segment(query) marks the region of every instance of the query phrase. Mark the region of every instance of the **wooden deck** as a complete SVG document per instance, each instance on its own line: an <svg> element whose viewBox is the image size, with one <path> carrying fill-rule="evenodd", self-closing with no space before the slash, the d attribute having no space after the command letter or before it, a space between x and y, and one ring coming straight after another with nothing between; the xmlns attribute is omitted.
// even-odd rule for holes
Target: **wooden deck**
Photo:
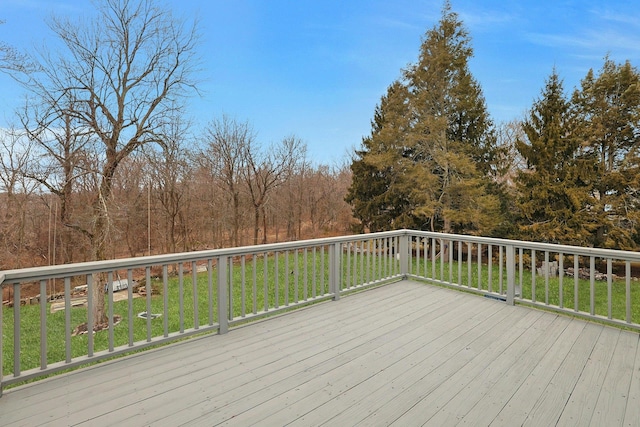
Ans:
<svg viewBox="0 0 640 427"><path fill-rule="evenodd" d="M180 343L9 390L0 399L0 425L169 425L349 426L354 425L440 426L459 425L487 426L611 425L640 425L640 356L638 352L638 334L472 295L408 281L403 281L235 329L223 336L210 336Z"/></svg>

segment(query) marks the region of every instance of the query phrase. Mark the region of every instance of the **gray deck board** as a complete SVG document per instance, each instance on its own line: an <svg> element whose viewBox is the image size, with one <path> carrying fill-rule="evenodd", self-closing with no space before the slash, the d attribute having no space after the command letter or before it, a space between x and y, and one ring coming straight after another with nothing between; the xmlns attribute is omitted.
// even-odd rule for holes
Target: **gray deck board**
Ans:
<svg viewBox="0 0 640 427"><path fill-rule="evenodd" d="M521 306L512 307L498 301L409 281L403 281L233 329L224 336L206 336L91 367L6 391L0 402L0 425L206 425L292 425L296 426L337 425L498 425L640 425L640 352L638 334Z"/></svg>

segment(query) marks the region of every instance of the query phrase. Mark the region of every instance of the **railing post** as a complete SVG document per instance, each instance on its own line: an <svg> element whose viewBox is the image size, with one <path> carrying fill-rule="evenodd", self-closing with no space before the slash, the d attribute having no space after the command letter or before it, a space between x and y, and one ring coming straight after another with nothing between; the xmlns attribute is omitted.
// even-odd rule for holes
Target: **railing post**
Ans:
<svg viewBox="0 0 640 427"><path fill-rule="evenodd" d="M333 300L340 300L341 282L341 275L342 271L341 264L341 243L334 243L329 246L329 280L330 292L333 293Z"/></svg>
<svg viewBox="0 0 640 427"><path fill-rule="evenodd" d="M227 272L228 266L228 256L220 256L217 261L217 293L218 315L218 325L219 323L218 332L220 334L226 334L228 331L228 320L229 316L228 309L228 276Z"/></svg>
<svg viewBox="0 0 640 427"><path fill-rule="evenodd" d="M506 301L508 305L515 305L515 295L520 295L520 291L516 290L515 275L515 249L512 244L505 245L506 258L507 280L507 299Z"/></svg>
<svg viewBox="0 0 640 427"><path fill-rule="evenodd" d="M409 237L408 233L400 236L399 241L399 251L400 273L405 280L409 273L409 261L410 257L409 250Z"/></svg>

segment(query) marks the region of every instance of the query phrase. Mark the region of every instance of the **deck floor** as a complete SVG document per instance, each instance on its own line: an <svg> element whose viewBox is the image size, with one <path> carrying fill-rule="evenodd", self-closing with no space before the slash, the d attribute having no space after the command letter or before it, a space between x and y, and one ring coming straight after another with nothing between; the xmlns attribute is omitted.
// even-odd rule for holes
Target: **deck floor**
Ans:
<svg viewBox="0 0 640 427"><path fill-rule="evenodd" d="M227 335L198 338L5 391L0 401L0 425L116 425L343 426L361 425L430 426L471 425L477 426L640 425L640 356L638 352L639 334L520 306L513 307L491 299L409 281L402 281L232 330Z"/></svg>

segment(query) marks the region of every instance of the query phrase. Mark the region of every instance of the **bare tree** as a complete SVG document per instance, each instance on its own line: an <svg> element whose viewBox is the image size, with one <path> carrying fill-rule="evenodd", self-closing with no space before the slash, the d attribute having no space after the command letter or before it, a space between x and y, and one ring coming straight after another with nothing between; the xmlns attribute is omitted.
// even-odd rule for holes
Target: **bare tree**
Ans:
<svg viewBox="0 0 640 427"><path fill-rule="evenodd" d="M114 176L124 159L147 143L159 141L159 131L176 109L176 102L196 86L192 77L197 61L195 49L197 44L195 25L188 29L168 11L160 8L151 0L104 0L96 3L97 14L96 18L75 23L63 18L53 18L49 25L64 47L63 54L58 50L44 50L36 57L39 72L22 75L22 81L43 106L47 106L54 117L64 110L77 124L79 128L91 133L99 147L95 171L98 189L91 204L93 219L84 231L91 241L93 259L99 260L107 258L111 220L108 209ZM99 328L106 320L104 305L104 287L94 286L93 321ZM45 126L56 121L49 120L41 124Z"/></svg>
<svg viewBox="0 0 640 427"><path fill-rule="evenodd" d="M154 150L155 146L146 147L145 155L149 168L149 181L147 185L154 187L153 195L159 202L160 210L164 223L164 251L169 252L176 252L178 248L178 243L181 242L181 249L186 250L188 241L186 215L191 197L189 185L192 173L192 166L186 148L186 136L191 123L183 121L180 117L176 117L173 121L165 126L159 150Z"/></svg>
<svg viewBox="0 0 640 427"><path fill-rule="evenodd" d="M77 232L86 237L90 237L87 226L79 221L87 222L86 211L74 212L74 195L77 182L83 175L93 173L95 150L93 134L82 127L70 112L69 108L62 108L61 104L49 105L34 105L27 103L21 115L23 129L32 146L29 162L24 165L23 172L27 177L57 197L60 203L59 220L65 227L62 233L62 262L72 261L73 242L78 240L71 232Z"/></svg>
<svg viewBox="0 0 640 427"><path fill-rule="evenodd" d="M206 128L204 138L208 143L200 155L201 161L211 172L213 176L219 177L223 185L231 206L231 243L235 246L240 246L241 210L241 197L242 189L241 174L245 164L245 153L254 144L255 134L248 122L239 122L225 115L220 119L213 120Z"/></svg>
<svg viewBox="0 0 640 427"><path fill-rule="evenodd" d="M0 71L9 72L27 72L31 70L33 66L28 57L12 46L1 41L0 42ZM0 20L0 25L5 23L5 20Z"/></svg>
<svg viewBox="0 0 640 427"><path fill-rule="evenodd" d="M26 218L28 214L27 208L30 196L34 193L35 187L25 180L23 172L30 156L31 146L24 134L14 129L0 130L0 195L3 199L0 203L0 241L3 247L3 252L0 256L1 262L0 269L21 267L22 263L22 256L26 241Z"/></svg>
<svg viewBox="0 0 640 427"><path fill-rule="evenodd" d="M263 222L263 243L267 243L267 218L265 208L270 192L291 176L299 165L305 162L306 156L306 145L298 138L293 135L282 140L280 144L275 145L265 150L260 150L260 146L256 144L247 145L244 154L246 167L242 169L243 175L250 197L254 212L253 244L258 244L261 215Z"/></svg>

